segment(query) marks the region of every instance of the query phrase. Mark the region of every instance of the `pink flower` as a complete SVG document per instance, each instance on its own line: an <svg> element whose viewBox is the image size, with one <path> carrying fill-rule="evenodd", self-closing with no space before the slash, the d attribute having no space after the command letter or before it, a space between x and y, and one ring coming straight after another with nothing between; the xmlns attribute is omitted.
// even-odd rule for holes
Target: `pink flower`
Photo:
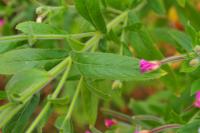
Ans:
<svg viewBox="0 0 200 133"><path fill-rule="evenodd" d="M195 107L200 108L200 92L199 90L196 94L196 98L194 104Z"/></svg>
<svg viewBox="0 0 200 133"><path fill-rule="evenodd" d="M159 68L161 64L160 63L159 61L149 61L142 59L141 59L139 63L140 67L141 74L142 73L149 72L155 70Z"/></svg>
<svg viewBox="0 0 200 133"><path fill-rule="evenodd" d="M113 127L112 126L117 124L117 121L112 119L105 119L104 123L107 128Z"/></svg>
<svg viewBox="0 0 200 133"><path fill-rule="evenodd" d="M0 27L2 27L5 23L4 19L1 19L0 17Z"/></svg>
<svg viewBox="0 0 200 133"><path fill-rule="evenodd" d="M88 130L86 130L85 133L92 133Z"/></svg>
<svg viewBox="0 0 200 133"><path fill-rule="evenodd" d="M137 130L136 129L134 133L141 133Z"/></svg>

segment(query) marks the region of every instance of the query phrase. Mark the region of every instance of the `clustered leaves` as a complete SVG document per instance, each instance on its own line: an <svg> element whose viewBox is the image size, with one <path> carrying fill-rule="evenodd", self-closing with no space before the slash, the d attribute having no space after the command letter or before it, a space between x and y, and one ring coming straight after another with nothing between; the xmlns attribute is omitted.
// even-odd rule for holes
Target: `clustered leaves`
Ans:
<svg viewBox="0 0 200 133"><path fill-rule="evenodd" d="M56 112L57 116L54 124L57 132L64 133L82 132L77 127L85 128L86 133L101 133L104 129L96 129L94 126L104 122L102 120L96 121L101 118L99 112L103 112L104 117L114 117L115 119L106 118L105 123L105 133L112 133L118 132L123 133L138 133L149 132L154 133L166 131L181 133L196 133L200 128L200 117L199 107L193 104L199 102L200 81L199 77L200 69L199 71L200 57L199 51L200 37L200 18L199 11L195 7L195 0L190 1L184 0L170 0L166 1L162 0L85 0L74 0L71 6L69 1L60 0L61 2L56 1L52 2L47 0L47 5L34 0L32 4L24 0L23 5L13 2L13 6L31 7L30 13L24 9L21 13L9 6L9 1L0 6L0 14L4 16L0 21L0 31L4 34L0 38L0 74L5 76L8 81L4 89L0 91L0 100L6 101L0 108L0 128L3 133L11 133L24 132L28 133L37 132L42 132L52 114ZM133 89L144 88L154 88L155 92L145 100L137 100L132 97L134 94ZM126 112L127 109L135 115L132 116L112 110L120 110ZM34 15L36 10L37 18L27 18L25 22L22 18L26 16ZM178 61L183 61L182 64L174 64ZM37 109L41 110L35 115L34 113ZM50 89L47 94L43 92ZM12 21L10 22L10 15L12 16ZM167 57L169 52L171 57ZM10 14L6 11L11 10ZM11 29L16 25L14 30Z"/></svg>

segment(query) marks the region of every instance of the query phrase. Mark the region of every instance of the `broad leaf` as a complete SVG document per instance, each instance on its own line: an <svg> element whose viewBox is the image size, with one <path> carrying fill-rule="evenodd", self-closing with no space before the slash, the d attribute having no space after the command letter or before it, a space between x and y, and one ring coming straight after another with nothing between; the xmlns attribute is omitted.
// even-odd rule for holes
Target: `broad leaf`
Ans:
<svg viewBox="0 0 200 133"><path fill-rule="evenodd" d="M43 71L35 69L32 69L28 70L22 71L13 76L9 81L6 86L6 90L9 100L11 101L24 102L22 101L33 95L37 92L43 87L47 84L50 79L50 77L46 71Z"/></svg>
<svg viewBox="0 0 200 133"><path fill-rule="evenodd" d="M35 34L59 34L64 32L60 31L57 29L47 24L42 23L38 23L31 21L26 21L28 22L23 22L18 24L16 27L16 29L21 31L22 32L26 34L34 35Z"/></svg>
<svg viewBox="0 0 200 133"><path fill-rule="evenodd" d="M98 30L104 33L106 32L106 25L103 17L101 13L99 0L75 0L75 4L78 11L84 18L88 21Z"/></svg>
<svg viewBox="0 0 200 133"><path fill-rule="evenodd" d="M74 62L77 66L79 70L84 76L93 78L97 79L101 79L120 80L146 80L151 79L158 78L166 74L165 72L161 71L155 71L150 73L146 73L144 74L140 72L139 63L139 59L126 56L122 56L109 53L82 53L74 52L73 51L72 56Z"/></svg>
<svg viewBox="0 0 200 133"><path fill-rule="evenodd" d="M35 68L43 68L55 65L61 61L68 55L66 51L62 50L58 50L42 49L32 49L28 48L26 49L19 49L10 51L0 55L0 74L14 74L25 69Z"/></svg>

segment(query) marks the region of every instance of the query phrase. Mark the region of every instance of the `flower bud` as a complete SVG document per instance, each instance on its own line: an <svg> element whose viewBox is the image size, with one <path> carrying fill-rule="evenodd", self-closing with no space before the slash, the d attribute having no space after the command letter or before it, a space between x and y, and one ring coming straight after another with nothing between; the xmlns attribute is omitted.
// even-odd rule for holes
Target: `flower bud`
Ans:
<svg viewBox="0 0 200 133"><path fill-rule="evenodd" d="M139 66L140 64L140 69L141 73L150 72L159 68L161 64L160 63L159 61L149 61L142 59L141 61L140 59Z"/></svg>
<svg viewBox="0 0 200 133"><path fill-rule="evenodd" d="M192 59L189 63L189 65L193 67L198 66L200 62L199 59L200 58L194 58L196 59Z"/></svg>
<svg viewBox="0 0 200 133"><path fill-rule="evenodd" d="M115 80L112 85L112 89L115 89L122 88L122 82L119 80Z"/></svg>
<svg viewBox="0 0 200 133"><path fill-rule="evenodd" d="M117 124L117 121L113 119L105 119L104 123L107 128L109 128Z"/></svg>
<svg viewBox="0 0 200 133"><path fill-rule="evenodd" d="M0 17L0 27L2 27L5 23L4 19L1 19Z"/></svg>
<svg viewBox="0 0 200 133"><path fill-rule="evenodd" d="M200 92L199 90L196 94L194 105L195 107L200 108Z"/></svg>
<svg viewBox="0 0 200 133"><path fill-rule="evenodd" d="M86 130L85 133L91 133L91 131L90 130Z"/></svg>

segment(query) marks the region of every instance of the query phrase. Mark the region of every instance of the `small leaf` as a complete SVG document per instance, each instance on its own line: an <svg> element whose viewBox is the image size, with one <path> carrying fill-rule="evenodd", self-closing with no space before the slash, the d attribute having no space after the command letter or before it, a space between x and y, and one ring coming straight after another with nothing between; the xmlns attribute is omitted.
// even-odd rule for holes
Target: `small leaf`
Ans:
<svg viewBox="0 0 200 133"><path fill-rule="evenodd" d="M9 81L6 86L6 90L8 97L10 101L19 102L24 102L22 101L33 95L41 89L50 79L50 78L47 72L45 71L35 69L31 69L29 70L22 71L20 72L15 74Z"/></svg>
<svg viewBox="0 0 200 133"><path fill-rule="evenodd" d="M138 22L139 23L134 23L125 27L126 30L135 31L139 31L142 27L143 26L142 23Z"/></svg>
<svg viewBox="0 0 200 133"><path fill-rule="evenodd" d="M64 59L68 55L66 51L62 50L58 50L42 49L26 48L28 49L18 49L10 51L0 55L0 74L15 74L15 73L26 69L35 68L43 68L48 66L49 65L53 66L54 65L55 65Z"/></svg>
<svg viewBox="0 0 200 133"><path fill-rule="evenodd" d="M37 34L60 34L64 32L60 31L57 29L47 24L42 23L38 23L31 21L26 21L28 22L23 22L18 24L16 27L17 30L19 30L24 33L32 35Z"/></svg>
<svg viewBox="0 0 200 133"><path fill-rule="evenodd" d="M200 79L199 79L197 80L196 80L192 83L191 88L191 95L193 95L198 91L200 91Z"/></svg>
<svg viewBox="0 0 200 133"><path fill-rule="evenodd" d="M68 39L69 44L73 50L78 51L82 50L84 48L84 44L77 40L73 39L68 38L70 39Z"/></svg>
<svg viewBox="0 0 200 133"><path fill-rule="evenodd" d="M139 64L139 59L126 56L122 56L109 53L82 53L74 52L73 51L72 56L74 62L77 66L80 72L85 76L89 78L100 79L120 80L126 80L124 81L133 80L146 80L151 79L158 78L166 74L165 72L161 71L156 71L149 73L142 74L140 71Z"/></svg>
<svg viewBox="0 0 200 133"><path fill-rule="evenodd" d="M100 5L99 0L75 0L75 4L78 11L83 17L87 20L98 30L104 33L105 33L107 29L106 30L106 25L100 9Z"/></svg>
<svg viewBox="0 0 200 133"><path fill-rule="evenodd" d="M71 124L71 121L69 120L67 121L65 127L64 125L64 129L61 128L63 127L61 127L63 123L65 116L59 116L56 121L55 123L55 127L60 131L62 131L62 133L73 133L73 128Z"/></svg>

